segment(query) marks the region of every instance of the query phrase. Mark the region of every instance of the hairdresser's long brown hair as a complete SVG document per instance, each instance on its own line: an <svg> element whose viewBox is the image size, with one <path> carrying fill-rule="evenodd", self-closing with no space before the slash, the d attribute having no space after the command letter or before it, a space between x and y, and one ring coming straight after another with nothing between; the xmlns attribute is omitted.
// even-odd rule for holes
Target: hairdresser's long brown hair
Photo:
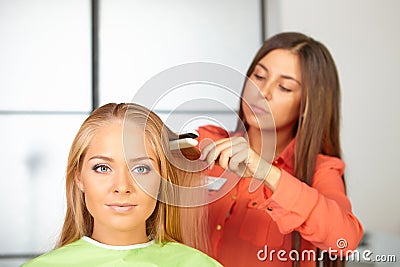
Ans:
<svg viewBox="0 0 400 267"><path fill-rule="evenodd" d="M293 132L296 139L294 160L295 164L294 169L294 175L300 180L311 186L317 155L324 154L341 158L341 149L339 136L340 124L340 87L337 70L333 59L327 48L321 43L303 34L294 32L289 32L276 35L265 41L254 58L247 72L247 77L250 77L259 61L274 49L284 49L292 52L298 56L301 69L302 91L299 115L297 123ZM292 235L292 245L293 249L300 250L300 243L301 237L296 231ZM344 262L325 260L322 266L344 266ZM245 121L243 110L241 104L239 112L239 118L244 122L244 126L248 129L248 125ZM299 266L299 262L294 262L292 266ZM238 123L238 127L242 124Z"/></svg>
<svg viewBox="0 0 400 267"><path fill-rule="evenodd" d="M145 136L150 142L157 155L158 166L160 166L160 175L171 183L161 183L160 192L162 200L168 198L173 203L179 203L179 193L172 190L171 184L180 184L180 180L185 180L186 184L195 183L200 183L201 174L197 172L187 172L178 168L168 160L172 157L195 157L199 152L194 149L186 149L180 153L173 152L168 149L170 139L176 138L176 134L169 129L156 114L139 105L133 104L120 104L110 103L96 109L84 122L80 128L72 144L69 154L66 175L66 192L67 208L62 232L56 247L64 246L77 240L84 236L91 236L93 229L93 218L87 210L84 199L84 195L79 189L75 181L76 175L80 172L86 151L97 130L112 123L118 122L122 124L128 121L144 124ZM206 225L201 223L206 215L205 208L180 208L176 205L170 205L157 200L156 208L146 222L147 234L152 238L162 243L170 241L182 242L207 252L208 246L206 239Z"/></svg>

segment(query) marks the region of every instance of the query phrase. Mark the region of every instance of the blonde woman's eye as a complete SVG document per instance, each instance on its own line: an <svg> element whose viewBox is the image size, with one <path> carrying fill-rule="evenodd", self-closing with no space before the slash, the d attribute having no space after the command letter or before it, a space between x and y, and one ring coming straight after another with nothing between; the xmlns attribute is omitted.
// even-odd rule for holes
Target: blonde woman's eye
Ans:
<svg viewBox="0 0 400 267"><path fill-rule="evenodd" d="M99 173L104 173L109 172L111 171L110 167L106 166L108 165L101 164L97 164L93 167L93 171L94 170Z"/></svg>
<svg viewBox="0 0 400 267"><path fill-rule="evenodd" d="M132 169L132 172L141 174L145 174L149 172L150 171L150 167L143 165L139 166L137 166Z"/></svg>

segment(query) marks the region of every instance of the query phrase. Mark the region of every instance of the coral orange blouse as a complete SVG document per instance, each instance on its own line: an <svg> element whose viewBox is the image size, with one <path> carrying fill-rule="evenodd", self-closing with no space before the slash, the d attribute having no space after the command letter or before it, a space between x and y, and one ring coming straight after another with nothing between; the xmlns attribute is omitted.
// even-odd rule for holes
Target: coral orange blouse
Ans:
<svg viewBox="0 0 400 267"><path fill-rule="evenodd" d="M224 171L221 167L216 166L209 172L209 176L227 178L225 184L218 190L210 191L209 218L210 235L213 257L226 266L291 266L291 259L297 257L302 261L300 266L315 266L314 257L317 247L328 252L344 255L357 247L361 239L363 231L360 223L357 218L353 215L350 202L346 195L342 177L344 170L344 163L338 158L322 155L318 155L312 186L310 187L293 176L295 139L293 140L273 163L283 171L274 193L265 185L259 186L257 190L251 193L249 191L250 178L240 178L233 173ZM208 125L198 129L200 142L206 138L214 140L228 137L228 133L219 127ZM302 236L300 253L291 250L291 233L295 229Z"/></svg>

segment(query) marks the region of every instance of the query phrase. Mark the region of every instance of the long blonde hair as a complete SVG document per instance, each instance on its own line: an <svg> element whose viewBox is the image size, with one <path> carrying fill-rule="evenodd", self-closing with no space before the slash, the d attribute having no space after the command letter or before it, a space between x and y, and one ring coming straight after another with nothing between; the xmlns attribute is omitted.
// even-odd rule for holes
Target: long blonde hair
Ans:
<svg viewBox="0 0 400 267"><path fill-rule="evenodd" d="M100 107L93 111L81 126L72 144L69 154L66 175L66 191L67 209L61 234L56 247L64 246L77 240L84 236L91 236L93 229L93 218L86 207L83 194L78 187L75 181L76 174L80 172L86 151L97 130L116 121L133 121L144 125L145 137L150 141L152 148L156 153L161 177L167 181L161 184L158 199L169 201L157 201L156 208L146 222L146 228L148 236L162 243L172 241L181 242L207 252L209 247L206 237L206 221L207 215L206 210L203 206L191 207L179 207L180 194L175 185L200 186L204 184L204 177L200 171L192 171L194 166L179 167L169 161L170 159L185 158L187 164L196 164L193 160L199 156L199 152L194 148L174 151L169 150L169 141L178 137L170 130L155 113L137 104L127 103L119 104L111 103ZM205 194L196 194L196 197L205 199ZM198 204L203 200L197 199Z"/></svg>

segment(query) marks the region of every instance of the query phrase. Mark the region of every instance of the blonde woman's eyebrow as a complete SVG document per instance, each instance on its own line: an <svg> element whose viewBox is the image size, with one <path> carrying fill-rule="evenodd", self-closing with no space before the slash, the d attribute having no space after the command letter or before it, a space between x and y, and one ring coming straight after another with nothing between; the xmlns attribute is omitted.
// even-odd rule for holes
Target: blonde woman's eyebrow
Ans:
<svg viewBox="0 0 400 267"><path fill-rule="evenodd" d="M133 163L131 162L137 162L145 160L150 160L154 162L156 162L156 160L154 158L146 156L144 156L140 157L131 158L130 157L129 162Z"/></svg>
<svg viewBox="0 0 400 267"><path fill-rule="evenodd" d="M96 156L91 156L93 157L89 158L89 161L95 159L99 159L110 162L114 162L114 159L106 156L98 155L94 155Z"/></svg>
<svg viewBox="0 0 400 267"><path fill-rule="evenodd" d="M150 160L155 162L157 161L153 158L146 156L140 156L142 157L137 157L129 159L129 162L136 162L146 160ZM110 162L114 162L115 160L112 158L105 156L100 155L96 155L89 158L89 161L94 159L98 159Z"/></svg>

